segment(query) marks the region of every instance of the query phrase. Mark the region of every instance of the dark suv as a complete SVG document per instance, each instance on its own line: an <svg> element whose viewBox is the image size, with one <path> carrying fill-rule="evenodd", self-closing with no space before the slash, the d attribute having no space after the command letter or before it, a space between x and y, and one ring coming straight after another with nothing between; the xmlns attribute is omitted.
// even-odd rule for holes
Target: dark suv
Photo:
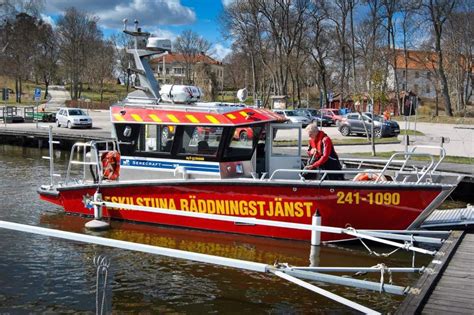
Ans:
<svg viewBox="0 0 474 315"><path fill-rule="evenodd" d="M338 129L343 136L349 136L350 134L365 135L366 131L370 133L371 129L372 120L369 116L365 114L355 113L350 113L344 117L339 125ZM374 133L375 137L379 138L383 137L396 136L400 133L400 128L397 122L388 120L384 120L382 116L375 115L374 124Z"/></svg>

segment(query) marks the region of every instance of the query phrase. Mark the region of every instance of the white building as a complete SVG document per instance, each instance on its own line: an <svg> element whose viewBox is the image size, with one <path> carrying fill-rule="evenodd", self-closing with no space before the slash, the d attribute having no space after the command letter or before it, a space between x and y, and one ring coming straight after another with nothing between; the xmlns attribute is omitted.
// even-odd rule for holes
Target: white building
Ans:
<svg viewBox="0 0 474 315"><path fill-rule="evenodd" d="M414 93L419 97L423 98L432 99L436 97L435 85L437 80L435 71L437 58L434 52L416 51L408 51L406 60L402 49L397 52L396 63L396 69L399 91L410 91ZM395 90L395 71L393 65L389 68L388 85L390 90Z"/></svg>
<svg viewBox="0 0 474 315"><path fill-rule="evenodd" d="M210 71L214 73L217 80L218 88L222 89L223 83L224 67L222 63L202 53L186 58L183 54L175 53L171 53L158 58L154 58L149 62L157 79L162 84L186 84L186 67L191 64L189 77L194 81L198 81L193 84L201 83L202 79L200 74L195 71L195 65L204 64L210 66Z"/></svg>
<svg viewBox="0 0 474 315"><path fill-rule="evenodd" d="M395 90L395 68L397 74L399 91L412 92L420 98L431 99L436 99L436 92L435 88L438 83L437 70L438 57L436 53L431 51L420 51L408 50L406 58L403 50L398 50L396 58L396 67L389 68L388 83L389 89ZM461 56L458 61L451 65L446 57L444 66L446 73L457 73L462 76L456 79L464 82L463 93L467 87L467 92L472 91L472 84L474 77L473 69L466 70L462 70L463 65L467 65L465 59ZM468 71L470 77L466 82L465 79ZM451 89L454 93L456 89Z"/></svg>

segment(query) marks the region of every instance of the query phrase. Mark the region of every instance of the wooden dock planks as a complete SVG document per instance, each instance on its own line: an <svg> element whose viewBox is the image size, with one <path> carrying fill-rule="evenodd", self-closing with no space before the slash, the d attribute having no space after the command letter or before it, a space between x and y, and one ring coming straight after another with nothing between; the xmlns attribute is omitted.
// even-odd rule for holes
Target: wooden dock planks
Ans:
<svg viewBox="0 0 474 315"><path fill-rule="evenodd" d="M429 271L424 274L419 280L400 307L397 311L397 314L474 314L474 233L470 233L459 231L454 231L448 240L440 250L438 255L434 258L432 263L428 267Z"/></svg>
<svg viewBox="0 0 474 315"><path fill-rule="evenodd" d="M474 233L466 234L441 277L423 309L422 313L430 314L442 312L448 312L452 314L474 314Z"/></svg>

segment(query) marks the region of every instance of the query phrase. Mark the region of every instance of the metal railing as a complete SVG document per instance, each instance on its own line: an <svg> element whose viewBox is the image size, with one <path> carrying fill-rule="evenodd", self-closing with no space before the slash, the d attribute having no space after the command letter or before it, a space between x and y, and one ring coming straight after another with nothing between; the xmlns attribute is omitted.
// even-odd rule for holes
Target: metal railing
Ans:
<svg viewBox="0 0 474 315"><path fill-rule="evenodd" d="M71 152L67 169L65 181L66 186L71 182L71 171L73 165L83 165L82 176L82 181L85 181L86 177L86 169L87 165L95 167L95 172L97 175L96 181L100 184L102 181L102 175L103 169L100 157L104 152L111 151L119 151L119 147L117 142L113 140L105 140L101 141L92 141L84 143L80 142L75 143L71 149ZM75 159L75 155L79 157L78 159Z"/></svg>
<svg viewBox="0 0 474 315"><path fill-rule="evenodd" d="M304 180L302 173L312 173L321 175L320 181L323 181L327 178L328 174L345 174L349 175L354 174L358 174L362 171L365 173L377 175L375 183L380 183L383 177L388 175L387 172L393 169L398 175L406 174L403 181L405 183L409 175L415 174L417 178L416 184L420 183L428 175L433 174L444 159L446 155L446 152L444 148L437 146L414 146L409 152L395 152L388 160L384 159L361 159L360 161L355 159L344 159L347 161L359 161L359 167L353 171L349 170L306 170L284 169L278 169L273 172L269 178L269 180L274 180L278 174L285 173L299 173L302 180ZM413 157L427 157L431 162L420 170L414 167L409 171L405 170L408 168L408 163ZM364 162L371 162L386 163L382 169L361 169L361 167ZM428 153L420 153L415 151L420 148L440 150L439 160L435 161L435 155ZM403 156L406 158L402 160L395 160L399 156ZM393 178L393 182L398 182L395 176ZM401 164L401 166L397 166L397 164Z"/></svg>

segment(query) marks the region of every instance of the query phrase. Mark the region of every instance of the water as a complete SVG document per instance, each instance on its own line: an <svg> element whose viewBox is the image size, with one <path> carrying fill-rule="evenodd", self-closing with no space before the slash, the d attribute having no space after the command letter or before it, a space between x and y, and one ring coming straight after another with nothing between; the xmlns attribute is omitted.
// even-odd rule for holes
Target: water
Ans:
<svg viewBox="0 0 474 315"><path fill-rule="evenodd" d="M94 256L103 255L111 260L107 281L106 296L106 312L121 313L259 313L295 314L300 313L357 313L348 308L274 276L110 248L0 229L0 313L96 313L96 268L93 263ZM112 230L98 234L105 237L265 263L284 262L298 266L308 266L310 262L308 243L170 228L114 221ZM46 150L0 145L0 220L84 233L84 224L90 219L62 213L61 208L39 200L36 190L38 186L49 182L49 163L40 156L49 154ZM391 267L410 267L412 254L400 251L385 259L369 255L361 245L343 247L321 246L312 258L318 266L373 266L382 262ZM393 312L404 297L333 285L317 283L320 287L382 312ZM394 284L404 286L413 284L420 275L414 274L393 274ZM59 170L64 172L67 159L67 153L57 151L56 160L62 165ZM417 266L426 265L431 258L417 254ZM362 275L356 279L368 279L379 282L379 274ZM387 252L393 248L376 247L376 251Z"/></svg>

